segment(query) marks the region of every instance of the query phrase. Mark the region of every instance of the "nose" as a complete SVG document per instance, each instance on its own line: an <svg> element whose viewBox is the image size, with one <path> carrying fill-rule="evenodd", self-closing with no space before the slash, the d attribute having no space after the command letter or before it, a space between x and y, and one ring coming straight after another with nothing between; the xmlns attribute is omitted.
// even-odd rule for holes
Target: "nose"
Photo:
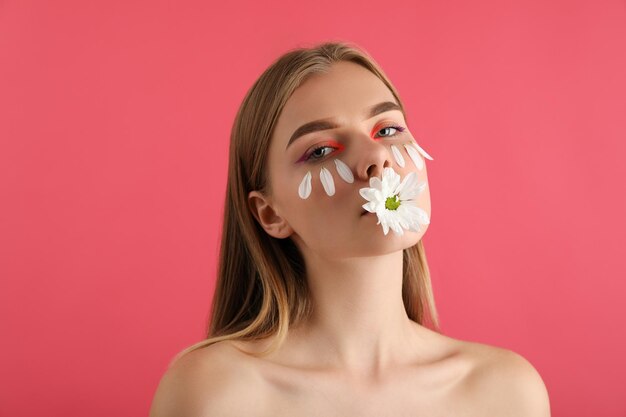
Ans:
<svg viewBox="0 0 626 417"><path fill-rule="evenodd" d="M382 143L382 139L372 139L368 137L365 137L359 146L362 148L359 153L360 157L357 162L356 169L356 177L367 183L372 176L381 177L384 168L392 166L392 162L390 150L386 145Z"/></svg>

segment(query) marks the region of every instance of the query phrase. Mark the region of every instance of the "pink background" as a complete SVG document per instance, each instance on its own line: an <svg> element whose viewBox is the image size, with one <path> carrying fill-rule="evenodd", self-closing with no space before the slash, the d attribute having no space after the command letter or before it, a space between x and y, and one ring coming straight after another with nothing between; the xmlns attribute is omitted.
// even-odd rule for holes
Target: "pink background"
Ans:
<svg viewBox="0 0 626 417"><path fill-rule="evenodd" d="M229 130L245 92L271 61L289 48L330 40L346 40L360 45L382 65L404 99L412 132L435 161L428 161L433 220L424 239L443 331L452 337L504 347L522 354L538 369L548 387L554 416L625 416L626 286L626 167L626 6L624 1L434 1L378 3L315 1L315 7L299 2L74 1L37 2L8 0L0 3L0 365L0 416L146 416L158 382L173 354L202 338L212 294L226 178Z"/></svg>

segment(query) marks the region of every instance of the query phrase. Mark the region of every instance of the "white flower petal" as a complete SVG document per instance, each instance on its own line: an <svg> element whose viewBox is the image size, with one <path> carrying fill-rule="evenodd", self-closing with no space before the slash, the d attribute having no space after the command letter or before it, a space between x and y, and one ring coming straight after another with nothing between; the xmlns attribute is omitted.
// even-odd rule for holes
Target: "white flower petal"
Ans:
<svg viewBox="0 0 626 417"><path fill-rule="evenodd" d="M304 177L299 186L299 187L298 191L300 198L304 199L308 198L311 192L311 172L309 171Z"/></svg>
<svg viewBox="0 0 626 417"><path fill-rule="evenodd" d="M409 227L408 230L415 232L420 232L421 230L420 224L416 222L412 222Z"/></svg>
<svg viewBox="0 0 626 417"><path fill-rule="evenodd" d="M407 212L410 212L410 215L417 223L425 225L430 224L430 220L428 215L425 210L415 205L411 204L405 204Z"/></svg>
<svg viewBox="0 0 626 417"><path fill-rule="evenodd" d="M387 213L386 220L387 224L390 228L392 230L397 234L402 234L401 229L401 227L399 223L399 219L397 211L393 210L388 210Z"/></svg>
<svg viewBox="0 0 626 417"><path fill-rule="evenodd" d="M328 196L332 196L335 192L335 188L333 179L332 175L329 170L323 167L322 167L320 171L320 179L322 183L324 189Z"/></svg>
<svg viewBox="0 0 626 417"><path fill-rule="evenodd" d="M342 161L338 159L333 160L335 161L336 168L341 178L348 183L353 183L354 181L354 177L349 167Z"/></svg>
<svg viewBox="0 0 626 417"><path fill-rule="evenodd" d="M398 213L399 215L397 221L400 226L405 229L408 229L410 225L410 222L408 216Z"/></svg>
<svg viewBox="0 0 626 417"><path fill-rule="evenodd" d="M416 183L409 186L405 186L400 193L400 200L405 201L414 200L419 194L423 192L426 187L426 182L422 182L420 183Z"/></svg>
<svg viewBox="0 0 626 417"><path fill-rule="evenodd" d="M424 157L430 160L434 160L433 159L428 153L426 153L424 149L419 146L420 145L416 143L418 142L414 142L413 144Z"/></svg>
<svg viewBox="0 0 626 417"><path fill-rule="evenodd" d="M417 175L415 172L411 172L407 174L398 188L398 193L401 200L408 200L412 198L411 194L416 193L415 188L417 181Z"/></svg>
<svg viewBox="0 0 626 417"><path fill-rule="evenodd" d="M418 207L415 208L418 210L419 219L421 224L430 224L430 220L428 215L426 211Z"/></svg>
<svg viewBox="0 0 626 417"><path fill-rule="evenodd" d="M404 235L403 234L403 230L402 227L397 224L395 224L391 226L393 231L400 236Z"/></svg>
<svg viewBox="0 0 626 417"><path fill-rule="evenodd" d="M414 202L408 202L403 204L398 210L403 218L408 224L405 228L416 232L420 232L419 212L416 210L419 208L411 204Z"/></svg>
<svg viewBox="0 0 626 417"><path fill-rule="evenodd" d="M383 187L383 184L381 180L377 177L374 177L370 178L370 186L371 188L375 188L382 191Z"/></svg>
<svg viewBox="0 0 626 417"><path fill-rule="evenodd" d="M362 206L364 209L371 213L375 213L376 211L376 206L377 206L375 202L370 202L363 205Z"/></svg>
<svg viewBox="0 0 626 417"><path fill-rule="evenodd" d="M360 195L365 199L369 201L371 201L375 199L377 190L374 188L361 188L359 191Z"/></svg>
<svg viewBox="0 0 626 417"><path fill-rule="evenodd" d="M392 153L396 161L400 167L404 167L405 166L405 162L403 157L396 145L391 145L391 147Z"/></svg>
<svg viewBox="0 0 626 417"><path fill-rule="evenodd" d="M383 171L382 178L383 194L387 194L385 198L391 195L388 194L396 194L396 189L400 183L400 175L395 172L392 167L386 167Z"/></svg>
<svg viewBox="0 0 626 417"><path fill-rule="evenodd" d="M424 162L419 154L419 151L415 147L410 144L404 144L404 146L409 156L418 170L422 170L424 165Z"/></svg>

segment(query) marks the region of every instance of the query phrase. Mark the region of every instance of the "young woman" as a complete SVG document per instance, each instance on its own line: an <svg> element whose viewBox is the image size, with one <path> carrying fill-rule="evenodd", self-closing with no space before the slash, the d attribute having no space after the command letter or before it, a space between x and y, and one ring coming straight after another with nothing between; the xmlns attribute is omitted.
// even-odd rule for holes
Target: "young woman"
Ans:
<svg viewBox="0 0 626 417"><path fill-rule="evenodd" d="M228 180L218 278L207 339L184 350L173 360L160 383L152 404L151 417L250 416L550 416L546 387L534 367L520 355L505 349L448 337L440 333L422 238L430 222L431 208L425 160L434 160L411 134L399 94L374 60L357 47L342 43L324 43L316 47L292 50L277 59L252 86L239 109L231 134Z"/></svg>

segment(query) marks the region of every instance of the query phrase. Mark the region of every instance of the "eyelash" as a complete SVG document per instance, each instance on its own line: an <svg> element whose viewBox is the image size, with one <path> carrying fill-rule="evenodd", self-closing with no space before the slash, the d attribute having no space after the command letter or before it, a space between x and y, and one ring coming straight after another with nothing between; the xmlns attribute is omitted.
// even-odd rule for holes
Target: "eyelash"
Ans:
<svg viewBox="0 0 626 417"><path fill-rule="evenodd" d="M310 161L316 162L324 159L325 155L318 158L312 158L312 155L319 150L325 148L338 149L335 147L326 145L322 145L313 149L309 154L304 157L304 162L312 162ZM378 132L382 130L391 128L396 129L398 133L388 136L383 137L393 137L398 135L406 129L397 125L388 125L380 128Z"/></svg>

